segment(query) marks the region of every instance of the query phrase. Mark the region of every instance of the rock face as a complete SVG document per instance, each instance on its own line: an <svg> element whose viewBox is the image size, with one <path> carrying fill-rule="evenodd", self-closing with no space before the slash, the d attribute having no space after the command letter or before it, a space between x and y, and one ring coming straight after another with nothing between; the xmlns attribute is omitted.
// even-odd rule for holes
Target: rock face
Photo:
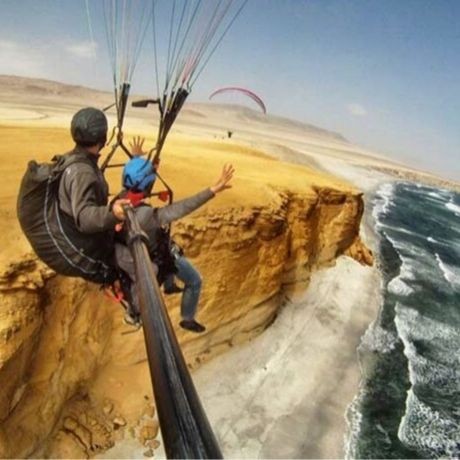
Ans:
<svg viewBox="0 0 460 460"><path fill-rule="evenodd" d="M10 272L3 275L0 282L1 313L0 320L0 371L2 386L0 405L0 453L1 457L30 456L54 429L56 418L61 412L65 403L82 390L82 386L91 379L99 365L103 362L104 352L111 335L111 318L105 305L95 308L100 302L100 293L79 280L64 279L51 275L39 262L30 259L25 263L10 267Z"/></svg>
<svg viewBox="0 0 460 460"><path fill-rule="evenodd" d="M46 456L71 457L90 457L109 448L121 436L134 435L150 448L158 444L148 444L157 434L145 356L142 332L132 333L121 322L121 308L105 298L98 287L79 280L56 276L31 255L20 262L12 262L2 271L0 279L0 377L2 388L0 395L0 457ZM324 187L307 188L305 193L276 189L268 205L232 207L209 211L175 225L175 237L202 274L204 283L198 318L207 325L207 333L199 336L177 330L188 363L192 367L261 332L274 320L285 298L306 285L315 267L331 264L338 255L346 253L365 264L372 264L372 256L359 239L359 226L364 207L360 193ZM173 325L179 322L179 299L175 296L166 298Z"/></svg>
<svg viewBox="0 0 460 460"><path fill-rule="evenodd" d="M100 456L121 438L140 447L148 458L158 447L158 430L142 331L136 331L122 323L122 308L104 296L99 287L79 280L56 276L32 255L16 219L15 202L21 177L31 156L38 161L49 161L56 153L69 151L71 147L68 128L72 113L83 105L107 106L113 96L75 87L65 88L54 82L35 82L1 78L0 149L2 180L0 191L0 229L3 239L0 263L0 457L17 458L27 457L80 458ZM234 111L227 116L222 110L196 106L190 112L185 110L169 137L162 156L162 175L174 189L176 199L191 195L215 182L224 163L232 163L236 169L233 187L173 227L175 237L203 276L203 289L197 318L207 326L206 334L198 335L176 329L187 362L191 368L241 342L249 340L269 326L286 299L305 289L314 268L332 263L338 255L346 253L364 263L372 263L372 256L358 238L363 206L361 193L339 179L298 164L283 163L265 153L284 151L297 155L298 144L304 142L308 151L318 145L322 156L332 144L333 153L342 148L349 154L351 146L336 135L314 128L269 117L262 118ZM125 135L147 135L146 145L153 145L151 113L133 110L128 117ZM180 319L180 299L178 295L165 298L172 323L176 327ZM113 168L105 172L112 192L117 193L120 186L120 171ZM236 127L235 135L229 140L221 136L227 126Z"/></svg>
<svg viewBox="0 0 460 460"><path fill-rule="evenodd" d="M199 362L227 347L235 345L261 331L273 321L286 296L307 285L312 269L330 263L347 249L359 243L359 225L363 209L360 195L347 194L333 189L324 188L315 190L313 194L303 194L279 192L275 205L242 210L229 210L213 216L204 216L187 225L176 225L176 237L185 249L186 254L200 259L199 265L203 272L205 281L199 316L215 326L206 335L187 342L185 353L192 365L194 359ZM177 313L178 305L172 304L172 313Z"/></svg>

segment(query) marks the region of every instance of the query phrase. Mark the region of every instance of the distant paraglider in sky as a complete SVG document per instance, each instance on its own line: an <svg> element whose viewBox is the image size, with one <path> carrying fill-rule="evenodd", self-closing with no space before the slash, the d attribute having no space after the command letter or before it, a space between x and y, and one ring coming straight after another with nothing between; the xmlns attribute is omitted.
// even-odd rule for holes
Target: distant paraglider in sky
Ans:
<svg viewBox="0 0 460 460"><path fill-rule="evenodd" d="M240 87L232 86L223 87L216 90L209 96L209 100L213 100L216 96L218 98L224 95L228 97L221 98L223 101L230 102L238 102L242 99L252 100L263 113L266 114L266 107L262 99L256 94L252 91L248 89ZM240 100L239 96L243 96Z"/></svg>

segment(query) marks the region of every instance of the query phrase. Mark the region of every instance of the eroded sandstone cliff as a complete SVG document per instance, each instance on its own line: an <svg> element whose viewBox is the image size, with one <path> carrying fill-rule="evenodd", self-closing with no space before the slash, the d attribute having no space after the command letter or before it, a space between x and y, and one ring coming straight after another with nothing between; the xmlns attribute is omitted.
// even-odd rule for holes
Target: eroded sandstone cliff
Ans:
<svg viewBox="0 0 460 460"><path fill-rule="evenodd" d="M88 457L107 449L122 436L131 436L146 446L146 455L151 455L159 443L155 439L158 429L155 419L142 333L133 331L123 324L121 308L106 298L97 286L78 280L56 276L33 256L29 255L19 262L11 261L0 275L0 379L2 386L0 397L0 457L46 456L61 457ZM332 263L337 256L346 252L363 263L372 264L372 256L359 239L359 228L363 207L361 195L353 190L340 190L327 187L307 187L303 193L272 186L270 199L266 205L229 206L204 212L175 225L175 235L205 279L199 317L207 326L207 333L199 336L177 330L188 364L192 367L261 332L273 321L287 296L307 286L310 274L317 267ZM167 301L172 323L177 326L179 319L179 300L169 297Z"/></svg>

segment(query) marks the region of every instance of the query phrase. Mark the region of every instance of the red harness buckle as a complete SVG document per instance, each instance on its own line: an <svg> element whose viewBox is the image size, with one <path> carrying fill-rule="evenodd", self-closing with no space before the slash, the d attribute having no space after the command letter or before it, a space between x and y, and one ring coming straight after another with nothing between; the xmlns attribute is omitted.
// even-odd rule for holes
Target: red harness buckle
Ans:
<svg viewBox="0 0 460 460"><path fill-rule="evenodd" d="M128 190L127 194L126 199L129 199L134 208L140 205L145 197L145 196L144 192L136 192L129 190Z"/></svg>
<svg viewBox="0 0 460 460"><path fill-rule="evenodd" d="M110 299L118 303L120 303L124 300L124 296L123 292L119 283L116 282L112 284L112 285L104 287L104 294Z"/></svg>

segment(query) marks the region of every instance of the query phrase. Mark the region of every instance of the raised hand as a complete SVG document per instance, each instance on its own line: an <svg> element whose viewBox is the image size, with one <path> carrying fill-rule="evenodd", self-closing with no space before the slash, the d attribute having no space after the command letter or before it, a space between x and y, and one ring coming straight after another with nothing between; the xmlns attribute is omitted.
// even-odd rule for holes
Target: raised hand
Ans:
<svg viewBox="0 0 460 460"><path fill-rule="evenodd" d="M131 154L134 156L141 156L146 154L147 153L143 151L143 145L145 140L146 139L140 136L134 136L133 141L129 143L129 144L131 148Z"/></svg>
<svg viewBox="0 0 460 460"><path fill-rule="evenodd" d="M232 187L229 183L232 178L235 171L231 164L225 164L222 170L221 176L214 185L209 188L215 194Z"/></svg>

